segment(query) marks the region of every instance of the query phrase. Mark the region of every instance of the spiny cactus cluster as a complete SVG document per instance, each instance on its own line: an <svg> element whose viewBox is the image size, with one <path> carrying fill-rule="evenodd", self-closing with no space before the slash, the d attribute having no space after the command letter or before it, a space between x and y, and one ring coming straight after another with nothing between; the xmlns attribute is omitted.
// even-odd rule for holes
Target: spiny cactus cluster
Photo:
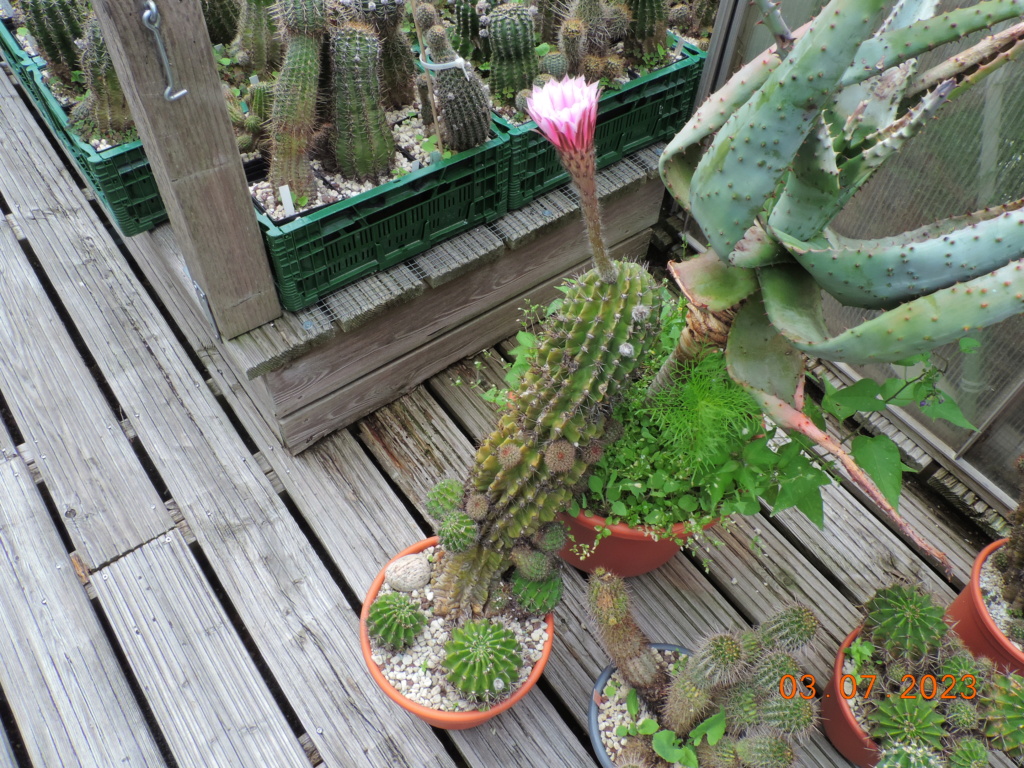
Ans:
<svg viewBox="0 0 1024 768"><path fill-rule="evenodd" d="M779 682L786 674L800 679L799 664L791 654L807 645L820 627L812 611L798 604L779 612L754 631L716 634L708 638L694 654L668 670L660 654L650 648L650 642L633 618L628 593L622 578L599 570L589 579L588 608L600 641L624 680L657 716L659 725L683 738L707 717L722 709L725 713L727 735L713 746L703 742L698 749L699 765L708 767L787 768L796 762L791 742L805 739L816 725L817 711L815 701L798 696L783 698Z"/></svg>
<svg viewBox="0 0 1024 768"><path fill-rule="evenodd" d="M488 29L491 48L489 85L495 98L504 101L510 100L521 90L530 87L538 72L538 60L535 50L533 16L528 7L515 3L505 3L491 10Z"/></svg>
<svg viewBox="0 0 1024 768"><path fill-rule="evenodd" d="M279 37L275 17L272 10L277 0L242 0L236 32L231 47L233 55L254 74L261 79L267 79L280 65L283 54L282 42Z"/></svg>
<svg viewBox="0 0 1024 768"><path fill-rule="evenodd" d="M133 126L130 110L99 27L99 21L91 14L84 23L81 53L81 65L84 81L88 91L85 99L74 108L70 116L70 124L85 135L97 134L109 137L121 136Z"/></svg>
<svg viewBox="0 0 1024 768"><path fill-rule="evenodd" d="M898 584L880 589L865 605L865 620L860 640L871 657L857 662L852 674L857 683L868 734L878 743L881 751L880 766L924 765L954 768L988 765L988 747L1002 750L1015 757L1024 756L1024 680L1015 675L997 675L990 660L974 658L955 634L943 622L943 610L921 587ZM869 680L873 680L870 696L863 699Z"/></svg>
<svg viewBox="0 0 1024 768"><path fill-rule="evenodd" d="M51 72L65 83L72 83L72 72L81 70L80 51L77 43L82 37L86 18L92 12L87 0L16 0L15 5L20 14L22 22L34 39L40 55L45 59Z"/></svg>
<svg viewBox="0 0 1024 768"><path fill-rule="evenodd" d="M1024 647L1024 453L1015 462L1020 475L1020 494L1017 506L1011 514L1008 541L996 551L992 557L992 561L1003 580L1002 598L1006 601L1012 622L1007 632L1007 637Z"/></svg>
<svg viewBox="0 0 1024 768"><path fill-rule="evenodd" d="M434 579L440 612L472 613L474 606L486 605L495 593L496 582L513 564L513 551L532 540L561 511L569 509L573 496L572 488L589 466L585 458L595 454L586 447L603 437L607 415L606 403L623 385L651 343L660 308L660 294L648 272L641 265L621 263L613 282L605 283L594 270L569 285L560 309L548 318L531 355L530 364L493 433L481 445L467 484L462 506L480 527L477 542L465 552L445 557Z"/></svg>
<svg viewBox="0 0 1024 768"><path fill-rule="evenodd" d="M399 650L412 644L426 625L427 618L420 608L418 602L408 595L400 592L392 592L378 597L370 608L367 621L368 632L376 641L393 649Z"/></svg>
<svg viewBox="0 0 1024 768"><path fill-rule="evenodd" d="M201 7L208 34L212 44L229 44L236 35L241 9L239 0L202 0Z"/></svg>
<svg viewBox="0 0 1024 768"><path fill-rule="evenodd" d="M627 58L633 62L648 61L666 45L667 17L668 12L665 0L628 0L622 3L603 0L572 0L559 26L557 39L560 53L565 57L567 73L573 76L583 75L588 81L615 80L624 74L627 60L611 52L612 44L621 41Z"/></svg>
<svg viewBox="0 0 1024 768"><path fill-rule="evenodd" d="M267 157L270 149L270 135L268 130L273 100L273 86L265 81L249 85L241 99L235 96L228 87L224 86L226 102L228 106L229 115L236 130L236 140L240 153L256 153Z"/></svg>
<svg viewBox="0 0 1024 768"><path fill-rule="evenodd" d="M434 77L434 92L442 142L456 152L477 146L487 140L490 133L490 101L482 81L476 73L453 67L437 71ZM451 45L445 27L436 23L426 31L425 39L432 61L438 64L454 62L457 56Z"/></svg>
<svg viewBox="0 0 1024 768"><path fill-rule="evenodd" d="M500 624L486 619L468 621L461 626L453 630L451 639L445 645L446 658L444 663L449 681L465 695L481 701L486 701L502 697L508 693L517 680L523 663L521 647L513 632Z"/></svg>

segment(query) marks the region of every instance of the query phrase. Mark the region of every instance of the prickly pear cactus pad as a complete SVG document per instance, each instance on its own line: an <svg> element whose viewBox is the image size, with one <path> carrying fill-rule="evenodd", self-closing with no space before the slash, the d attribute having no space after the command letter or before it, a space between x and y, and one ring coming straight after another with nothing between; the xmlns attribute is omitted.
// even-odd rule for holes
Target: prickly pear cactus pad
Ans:
<svg viewBox="0 0 1024 768"><path fill-rule="evenodd" d="M402 695L419 705L447 712L470 711L496 705L519 690L533 671L550 639L545 621L539 618L505 615L499 619L477 618L467 621L434 613L434 593L427 583L402 593L390 587L392 574L389 567L388 576L368 610L367 627L372 659L388 682ZM435 568L438 557L448 557L435 546L394 561L393 566L411 558Z"/></svg>

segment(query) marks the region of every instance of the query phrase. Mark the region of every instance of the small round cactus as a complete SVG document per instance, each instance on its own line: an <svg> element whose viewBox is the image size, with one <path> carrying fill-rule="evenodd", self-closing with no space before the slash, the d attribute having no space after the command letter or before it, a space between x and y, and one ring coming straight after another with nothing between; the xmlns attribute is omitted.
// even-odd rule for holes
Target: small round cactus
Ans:
<svg viewBox="0 0 1024 768"><path fill-rule="evenodd" d="M410 592L428 585L431 575L432 567L426 555L422 553L412 553L396 560L389 565L385 573L385 583L393 589L400 592Z"/></svg>
<svg viewBox="0 0 1024 768"><path fill-rule="evenodd" d="M450 513L457 509L464 493L463 483L455 479L444 479L433 486L427 494L426 501L426 510L428 515L439 523Z"/></svg>
<svg viewBox="0 0 1024 768"><path fill-rule="evenodd" d="M518 604L528 613L536 615L545 615L554 609L561 600L563 592L563 582L561 576L557 573L542 581L532 579L525 576L517 569L512 576L512 590Z"/></svg>
<svg viewBox="0 0 1024 768"><path fill-rule="evenodd" d="M881 701L873 717L874 725L870 733L872 738L890 743L910 743L941 751L943 739L947 734L943 726L945 717L937 710L939 702L920 698L906 698L892 697Z"/></svg>
<svg viewBox="0 0 1024 768"><path fill-rule="evenodd" d="M395 649L401 649L412 644L425 626L428 617L420 610L418 603L406 594L395 592L379 596L370 607L367 622L368 633L377 642Z"/></svg>
<svg viewBox="0 0 1024 768"><path fill-rule="evenodd" d="M731 683L737 680L747 665L740 642L734 635L723 633L710 637L701 648L691 658L687 668L687 674L696 684L705 687L710 687Z"/></svg>
<svg viewBox="0 0 1024 768"><path fill-rule="evenodd" d="M979 739L970 737L959 740L950 751L948 762L949 768L986 768L989 764L989 752L987 746Z"/></svg>
<svg viewBox="0 0 1024 768"><path fill-rule="evenodd" d="M902 585L895 585L878 590L865 606L867 612L865 627L875 645L890 649L897 649L908 658L922 658L938 648L949 627L943 621L944 609L933 602L932 597L917 587Z"/></svg>
<svg viewBox="0 0 1024 768"><path fill-rule="evenodd" d="M687 733L708 713L713 700L707 690L694 684L685 673L672 679L668 688L660 719L662 725L678 733Z"/></svg>
<svg viewBox="0 0 1024 768"><path fill-rule="evenodd" d="M497 699L509 693L512 685L517 681L522 663L521 648L512 631L500 624L484 619L470 621L453 630L451 639L445 644L446 658L444 663L449 681L465 695L483 701Z"/></svg>
<svg viewBox="0 0 1024 768"><path fill-rule="evenodd" d="M801 675L800 666L794 657L788 653L781 651L775 651L761 657L755 662L751 671L751 685L762 694L778 693L780 688L780 681L787 675L791 675L798 680Z"/></svg>
<svg viewBox="0 0 1024 768"><path fill-rule="evenodd" d="M487 513L489 508L489 503L487 498L484 494L478 493L474 493L467 498L465 506L465 512L472 520L482 520Z"/></svg>
<svg viewBox="0 0 1024 768"><path fill-rule="evenodd" d="M977 706L974 701L960 698L954 698L946 703L945 714L946 723L950 730L965 733L973 731L980 725L981 721Z"/></svg>
<svg viewBox="0 0 1024 768"><path fill-rule="evenodd" d="M543 581L549 578L555 570L555 563L549 554L529 546L521 545L511 551L511 558L516 567L516 571L521 577L531 581Z"/></svg>
<svg viewBox="0 0 1024 768"><path fill-rule="evenodd" d="M992 683L990 699L984 711L986 719L985 733L993 746L1005 752L1013 758L1024 758L1024 677L1015 674L997 676Z"/></svg>
<svg viewBox="0 0 1024 768"><path fill-rule="evenodd" d="M602 443L595 441L583 447L580 452L580 457L582 461L588 465L595 464L602 456L604 452L604 447Z"/></svg>
<svg viewBox="0 0 1024 768"><path fill-rule="evenodd" d="M576 460L576 449L569 441L562 439L554 441L547 446L544 453L544 461L553 473L560 474L564 474L570 472L574 467Z"/></svg>
<svg viewBox="0 0 1024 768"><path fill-rule="evenodd" d="M464 512L456 510L445 517L440 523L438 530L438 534L441 546L448 552L456 553L465 552L477 539L477 524Z"/></svg>
<svg viewBox="0 0 1024 768"><path fill-rule="evenodd" d="M784 698L779 694L766 700L759 708L762 724L773 733L782 736L788 736L801 740L809 736L815 727L818 714L815 700L800 697Z"/></svg>
<svg viewBox="0 0 1024 768"><path fill-rule="evenodd" d="M789 768L795 764L795 754L792 748L785 740L778 737L767 735L757 735L743 738L736 743L736 753L743 765L758 766L758 768Z"/></svg>
<svg viewBox="0 0 1024 768"><path fill-rule="evenodd" d="M565 545L568 539L568 532L566 526L560 522L554 522L544 526L534 535L533 542L534 546L541 551L547 553L555 553L560 551Z"/></svg>

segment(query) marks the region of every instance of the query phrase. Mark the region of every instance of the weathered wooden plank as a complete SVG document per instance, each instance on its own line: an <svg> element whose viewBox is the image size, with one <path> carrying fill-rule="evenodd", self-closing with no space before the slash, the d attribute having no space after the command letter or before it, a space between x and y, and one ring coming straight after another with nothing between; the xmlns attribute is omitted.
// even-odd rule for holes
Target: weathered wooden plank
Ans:
<svg viewBox="0 0 1024 768"><path fill-rule="evenodd" d="M396 541L412 543L423 535L406 508L354 437L346 430L336 431L297 457L280 448L276 438L243 388L238 385L236 374L213 349L199 353L248 433L261 449L261 454L335 564L358 596L365 595L381 564L395 554Z"/></svg>
<svg viewBox="0 0 1024 768"><path fill-rule="evenodd" d="M135 766L164 766L160 753L100 624L76 576L70 560L41 497L22 459L12 457L0 462L0 679L27 751L35 765L90 768L128 764Z"/></svg>
<svg viewBox="0 0 1024 768"><path fill-rule="evenodd" d="M353 610L280 498L276 494L200 376L92 213L83 210L80 195L64 182L41 191L20 192L31 204L11 204L43 267L118 401L130 416L142 444L200 543L226 593L327 766L384 765L448 766L452 764L436 736L421 722L397 718L391 702L355 670L363 669ZM36 210L68 211L73 227L64 222L63 238L76 231L89 258L86 263L52 244L50 217L29 215L33 204ZM13 133L31 156L54 159L36 125L27 122Z"/></svg>
<svg viewBox="0 0 1024 768"><path fill-rule="evenodd" d="M308 768L309 764L305 754L178 531L170 532L103 568L93 580L100 603L152 709L178 765L191 768L233 767L242 765Z"/></svg>
<svg viewBox="0 0 1024 768"><path fill-rule="evenodd" d="M325 434L350 423L414 389L421 382L445 366L505 337L518 320L526 303L546 304L558 296L557 288L567 276L578 273L578 268L573 268L503 305L489 311L433 339L407 354L380 367L361 379L278 421L276 430L287 448L295 452L301 451ZM646 231L611 250L618 258L625 258L630 255L642 258L646 252L648 232ZM273 422L277 418L264 408L265 418Z"/></svg>
<svg viewBox="0 0 1024 768"><path fill-rule="evenodd" d="M457 362L424 383L436 400L440 402L465 434L470 436L474 441L479 441L491 431L496 422L496 409L480 395L493 386L505 387L503 362L496 350L488 349L472 357Z"/></svg>
<svg viewBox="0 0 1024 768"><path fill-rule="evenodd" d="M18 426L33 451L37 467L82 558L93 568L173 527L160 498L122 432L115 417L45 293L6 221L0 222L0 349L5 362L0 368L0 386ZM18 183L10 169L17 164L4 162L6 170L0 170L0 185L9 201L20 199L7 186ZM41 250L60 237L54 230L36 244ZM66 253L67 258L88 259L88 252L78 254ZM0 114L0 134L4 134L7 118ZM5 105L6 92L0 83L0 105Z"/></svg>
<svg viewBox="0 0 1024 768"><path fill-rule="evenodd" d="M224 106L222 85L209 51L211 47L199 0L183 0L158 5L159 35L167 58L154 55L154 36L140 15L140 4L97 0L93 4L106 43L142 140L160 193L192 276L204 291L219 332L228 339L264 324L282 313L260 234L231 123ZM171 67L177 87L189 91L173 102L165 98L169 75L161 60Z"/></svg>

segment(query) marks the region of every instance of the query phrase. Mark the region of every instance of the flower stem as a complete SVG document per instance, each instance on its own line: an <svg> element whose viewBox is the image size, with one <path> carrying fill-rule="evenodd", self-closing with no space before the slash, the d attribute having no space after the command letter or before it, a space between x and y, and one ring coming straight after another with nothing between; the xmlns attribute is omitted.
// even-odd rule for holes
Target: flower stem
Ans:
<svg viewBox="0 0 1024 768"><path fill-rule="evenodd" d="M559 153L563 165L570 175L579 194L582 214L590 243L594 265L602 281L609 284L617 281L618 271L607 252L603 238L600 208L596 186L596 157L593 145L585 150L566 150Z"/></svg>

